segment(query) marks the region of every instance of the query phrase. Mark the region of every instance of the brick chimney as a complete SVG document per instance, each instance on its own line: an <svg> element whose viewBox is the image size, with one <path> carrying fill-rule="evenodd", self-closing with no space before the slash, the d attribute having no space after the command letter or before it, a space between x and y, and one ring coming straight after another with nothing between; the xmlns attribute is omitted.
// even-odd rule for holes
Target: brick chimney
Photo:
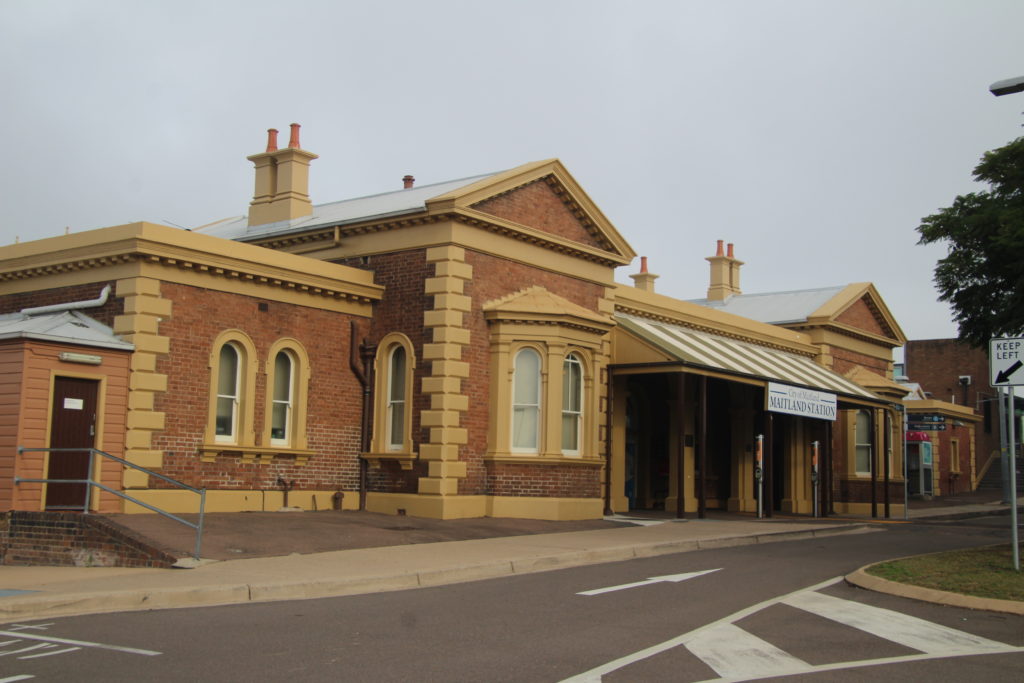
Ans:
<svg viewBox="0 0 1024 683"><path fill-rule="evenodd" d="M705 258L710 264L710 282L707 292L707 299L711 301L723 301L734 295L742 293L739 282L739 272L743 262L736 259L734 255L734 246L731 242L727 246L727 251L723 250L723 240L717 240L716 255Z"/></svg>
<svg viewBox="0 0 1024 683"><path fill-rule="evenodd" d="M635 288L654 293L655 289L654 282L659 276L648 272L647 256L641 256L641 269L639 273L628 276L634 280L634 286Z"/></svg>
<svg viewBox="0 0 1024 683"><path fill-rule="evenodd" d="M312 215L312 206L308 193L308 180L309 162L319 157L301 148L299 137L300 124L292 123L288 147L279 150L277 146L277 129L269 129L266 152L247 157L255 165L255 189L249 212L248 226L256 226Z"/></svg>

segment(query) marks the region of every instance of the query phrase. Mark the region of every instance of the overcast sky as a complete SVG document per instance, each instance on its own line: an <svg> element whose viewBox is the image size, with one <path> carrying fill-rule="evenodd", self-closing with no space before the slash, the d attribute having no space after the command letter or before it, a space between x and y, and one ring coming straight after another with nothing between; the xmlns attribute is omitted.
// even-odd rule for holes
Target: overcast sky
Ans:
<svg viewBox="0 0 1024 683"><path fill-rule="evenodd" d="M919 220L977 187L970 174L982 154L1022 134L1024 94L995 98L986 89L995 81L1024 74L1024 3L1019 0L601 1L234 1L0 0L0 114L7 162L0 164L0 245L141 220L191 227L246 212L254 187L249 155L264 150L267 128L301 122L303 147L320 155L311 168L311 197L320 203L396 189L407 172L424 184L499 170L558 156L639 254L649 256L659 292L686 299L704 297L716 238L735 243L745 293L785 291L872 280L910 339L953 337L957 331L931 285L933 268L944 248L916 246ZM617 280L628 283L639 262L619 270Z"/></svg>

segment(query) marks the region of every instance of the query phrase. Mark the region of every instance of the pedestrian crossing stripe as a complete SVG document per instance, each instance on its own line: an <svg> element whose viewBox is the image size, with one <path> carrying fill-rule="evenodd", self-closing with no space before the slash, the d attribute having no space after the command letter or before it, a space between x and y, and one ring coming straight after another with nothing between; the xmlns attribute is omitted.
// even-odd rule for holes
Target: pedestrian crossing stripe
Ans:
<svg viewBox="0 0 1024 683"><path fill-rule="evenodd" d="M788 594L767 600L684 634L610 662L562 681L562 683L596 683L605 675L679 646L685 647L720 676L701 683L736 683L766 678L971 655L1024 652L1024 647L1017 647L984 638L897 612L826 595L817 592L841 581L841 576ZM910 655L816 665L801 660L735 625L740 620L776 604L784 604L881 637L921 652Z"/></svg>

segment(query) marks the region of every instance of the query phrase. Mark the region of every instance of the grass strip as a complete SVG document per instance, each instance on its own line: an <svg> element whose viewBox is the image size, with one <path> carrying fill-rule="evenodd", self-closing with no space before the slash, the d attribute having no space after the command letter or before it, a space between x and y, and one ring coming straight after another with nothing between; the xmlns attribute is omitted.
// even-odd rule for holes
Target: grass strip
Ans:
<svg viewBox="0 0 1024 683"><path fill-rule="evenodd" d="M1010 544L1006 544L924 555L879 563L867 568L866 573L891 581L978 597L1008 600L1024 601L1024 571L1018 572L1013 569L1012 548Z"/></svg>

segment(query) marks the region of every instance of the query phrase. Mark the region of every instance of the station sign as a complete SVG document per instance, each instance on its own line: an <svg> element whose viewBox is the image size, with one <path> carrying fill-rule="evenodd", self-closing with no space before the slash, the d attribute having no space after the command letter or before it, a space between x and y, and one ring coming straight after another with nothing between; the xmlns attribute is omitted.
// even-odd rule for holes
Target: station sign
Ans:
<svg viewBox="0 0 1024 683"><path fill-rule="evenodd" d="M837 398L835 394L770 382L769 381L766 393L766 407L768 411L826 420L836 420L837 412Z"/></svg>
<svg viewBox="0 0 1024 683"><path fill-rule="evenodd" d="M945 431L947 427L945 423L922 423L910 422L908 425L909 429L913 431Z"/></svg>
<svg viewBox="0 0 1024 683"><path fill-rule="evenodd" d="M993 387L1016 386L1024 386L1024 338L992 338L989 344L990 385Z"/></svg>

